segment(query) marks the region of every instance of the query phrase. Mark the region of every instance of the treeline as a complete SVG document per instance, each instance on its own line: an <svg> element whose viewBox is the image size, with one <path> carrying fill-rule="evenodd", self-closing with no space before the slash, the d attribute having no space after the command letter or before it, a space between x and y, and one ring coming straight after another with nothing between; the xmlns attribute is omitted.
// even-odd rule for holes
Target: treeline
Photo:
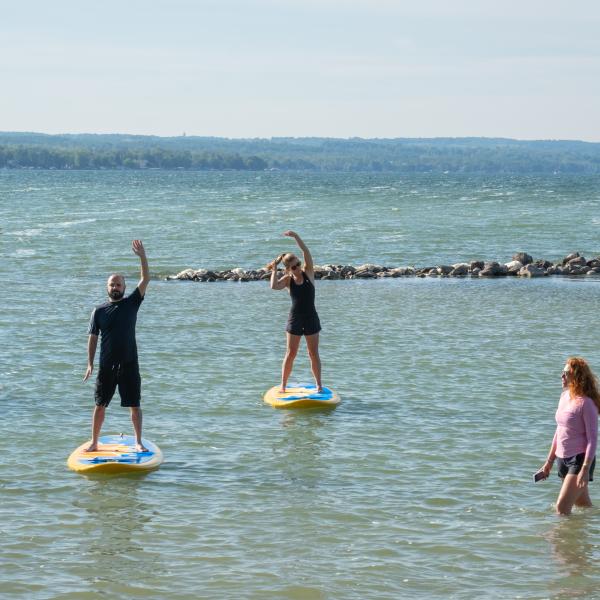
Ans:
<svg viewBox="0 0 600 600"><path fill-rule="evenodd" d="M496 138L365 139L305 138L238 139L185 136L165 138L154 136L136 136L113 134L48 135L35 133L0 133L0 168L81 169L129 169L250 170L385 171L404 173L442 172L469 173L600 173L600 144L575 141L524 141Z"/></svg>
<svg viewBox="0 0 600 600"><path fill-rule="evenodd" d="M264 170L268 168L267 161L255 156L242 157L238 154L225 155L208 153L174 152L157 149L151 151L99 150L56 148L17 145L19 146L0 146L0 168L31 168L64 170L73 169L145 169L149 168L168 169L225 170Z"/></svg>

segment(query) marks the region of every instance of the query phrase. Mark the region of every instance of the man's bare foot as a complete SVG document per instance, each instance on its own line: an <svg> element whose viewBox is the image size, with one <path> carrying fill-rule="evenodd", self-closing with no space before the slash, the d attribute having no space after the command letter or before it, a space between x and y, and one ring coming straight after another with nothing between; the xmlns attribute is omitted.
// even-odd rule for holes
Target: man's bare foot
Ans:
<svg viewBox="0 0 600 600"><path fill-rule="evenodd" d="M280 394L286 393L286 388L282 386L282 388L281 386L278 393L282 393Z"/></svg>
<svg viewBox="0 0 600 600"><path fill-rule="evenodd" d="M148 449L141 443L136 443L135 448L136 451L139 452L148 452Z"/></svg>
<svg viewBox="0 0 600 600"><path fill-rule="evenodd" d="M317 393L319 394L323 393L323 387L321 386L317 386Z"/></svg>
<svg viewBox="0 0 600 600"><path fill-rule="evenodd" d="M84 448L84 452L96 452L98 449L97 443L93 443L85 449Z"/></svg>

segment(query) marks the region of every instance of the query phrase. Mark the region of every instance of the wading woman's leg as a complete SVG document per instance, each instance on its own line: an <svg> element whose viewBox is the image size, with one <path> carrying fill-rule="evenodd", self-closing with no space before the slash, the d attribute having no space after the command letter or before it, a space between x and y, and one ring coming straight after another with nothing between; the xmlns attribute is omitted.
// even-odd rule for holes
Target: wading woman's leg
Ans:
<svg viewBox="0 0 600 600"><path fill-rule="evenodd" d="M564 479L556 504L556 510L558 514L565 516L571 514L573 505L583 506L579 504L580 500L585 502L586 496L589 500L588 486L587 485L583 488L579 488L577 485L577 474L567 474Z"/></svg>

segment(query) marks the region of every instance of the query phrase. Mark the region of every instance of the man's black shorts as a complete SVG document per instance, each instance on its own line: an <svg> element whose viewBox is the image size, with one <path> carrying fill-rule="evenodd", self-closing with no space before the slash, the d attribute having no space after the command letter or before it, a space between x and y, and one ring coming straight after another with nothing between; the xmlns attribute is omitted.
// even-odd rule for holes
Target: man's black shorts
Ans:
<svg viewBox="0 0 600 600"><path fill-rule="evenodd" d="M100 366L96 380L95 397L95 402L97 406L108 407L118 385L119 394L121 399L121 406L126 407L139 407L141 398L141 380L138 363L137 361L123 364Z"/></svg>

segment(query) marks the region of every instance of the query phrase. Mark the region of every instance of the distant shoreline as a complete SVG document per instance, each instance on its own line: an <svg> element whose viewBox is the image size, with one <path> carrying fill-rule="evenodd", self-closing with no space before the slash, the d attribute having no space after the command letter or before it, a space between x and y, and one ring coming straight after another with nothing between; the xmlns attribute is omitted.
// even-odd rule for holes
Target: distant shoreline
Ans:
<svg viewBox="0 0 600 600"><path fill-rule="evenodd" d="M51 135L36 133L0 132L0 169L87 170L147 170L154 169L196 171L302 171L325 172L386 172L404 175L423 173L523 175L532 174L600 174L600 143L578 141L552 140L524 141L501 138L410 138L378 139L298 138L236 139L189 136L167 137L114 134L77 134Z"/></svg>

